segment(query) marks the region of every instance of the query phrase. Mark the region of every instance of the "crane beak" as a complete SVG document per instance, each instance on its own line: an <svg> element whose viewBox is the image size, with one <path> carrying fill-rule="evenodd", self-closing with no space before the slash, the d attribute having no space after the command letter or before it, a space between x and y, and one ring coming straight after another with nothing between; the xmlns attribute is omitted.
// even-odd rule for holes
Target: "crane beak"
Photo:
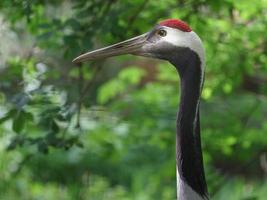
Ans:
<svg viewBox="0 0 267 200"><path fill-rule="evenodd" d="M85 61L96 60L126 54L142 55L145 56L146 52L145 54L144 47L147 42L148 44L147 38L148 34L147 33L142 35L126 40L113 45L88 52L79 56L75 58L72 62L76 63L80 63Z"/></svg>

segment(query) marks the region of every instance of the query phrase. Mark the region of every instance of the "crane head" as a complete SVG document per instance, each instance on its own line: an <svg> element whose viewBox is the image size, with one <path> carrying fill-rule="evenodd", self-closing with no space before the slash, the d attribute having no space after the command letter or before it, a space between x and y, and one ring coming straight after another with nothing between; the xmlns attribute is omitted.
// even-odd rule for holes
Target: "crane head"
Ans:
<svg viewBox="0 0 267 200"><path fill-rule="evenodd" d="M184 51L189 49L197 54L202 62L204 62L204 51L201 40L196 33L192 31L190 27L184 22L180 20L174 19L167 19L157 24L153 29L146 33L141 35L113 45L88 52L77 57L72 61L75 63L80 63L85 61L94 60L126 54L130 54L167 60L174 63L177 59L184 59Z"/></svg>

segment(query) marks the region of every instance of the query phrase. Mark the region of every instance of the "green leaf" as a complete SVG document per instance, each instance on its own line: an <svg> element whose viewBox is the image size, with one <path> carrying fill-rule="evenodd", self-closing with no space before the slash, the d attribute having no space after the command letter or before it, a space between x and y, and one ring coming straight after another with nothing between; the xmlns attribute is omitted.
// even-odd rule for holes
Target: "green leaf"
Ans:
<svg viewBox="0 0 267 200"><path fill-rule="evenodd" d="M13 125L12 128L14 132L19 133L23 130L27 116L24 111L20 110L22 111L18 111L16 116L13 121Z"/></svg>
<svg viewBox="0 0 267 200"><path fill-rule="evenodd" d="M45 141L44 140L40 140L38 143L38 151L42 153L47 154L48 152L48 147Z"/></svg>
<svg viewBox="0 0 267 200"><path fill-rule="evenodd" d="M135 84L139 83L142 77L144 76L145 72L144 70L138 67L127 67L126 69L122 70L119 74L118 78L127 82L131 84Z"/></svg>
<svg viewBox="0 0 267 200"><path fill-rule="evenodd" d="M51 130L53 133L57 133L61 130L60 129L56 122L54 121L56 120L53 120L51 126Z"/></svg>
<svg viewBox="0 0 267 200"><path fill-rule="evenodd" d="M98 95L98 99L99 103L103 104L108 102L108 101L116 96L123 91L125 87L124 83L118 80L111 80L103 85L100 89Z"/></svg>
<svg viewBox="0 0 267 200"><path fill-rule="evenodd" d="M77 30L80 29L81 25L80 24L76 19L72 18L71 18L67 20L64 25L66 26L70 26L73 30Z"/></svg>
<svg viewBox="0 0 267 200"><path fill-rule="evenodd" d="M11 109L10 111L5 114L6 115L1 118L0 119L0 124L3 123L11 118L17 113L16 109Z"/></svg>

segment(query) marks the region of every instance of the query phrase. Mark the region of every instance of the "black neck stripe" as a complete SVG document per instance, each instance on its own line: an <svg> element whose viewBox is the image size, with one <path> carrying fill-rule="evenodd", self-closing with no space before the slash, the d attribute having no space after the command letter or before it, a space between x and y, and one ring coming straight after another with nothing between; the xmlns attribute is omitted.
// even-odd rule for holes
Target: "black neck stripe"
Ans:
<svg viewBox="0 0 267 200"><path fill-rule="evenodd" d="M178 114L177 119L177 157L178 171L181 179L186 182L189 186L201 196L207 198L207 187L204 172L202 153L201 147L200 132L199 112L198 107L200 95L201 85L201 78L202 74L201 69L201 62L199 56L193 51L188 48L186 48L179 52L179 58L172 57L171 63L175 65L180 75L181 81L181 92L180 105Z"/></svg>

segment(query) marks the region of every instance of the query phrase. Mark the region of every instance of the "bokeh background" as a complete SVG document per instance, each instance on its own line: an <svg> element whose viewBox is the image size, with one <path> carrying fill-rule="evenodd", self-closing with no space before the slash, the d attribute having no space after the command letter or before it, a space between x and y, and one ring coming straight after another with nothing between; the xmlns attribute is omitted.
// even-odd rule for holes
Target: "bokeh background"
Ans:
<svg viewBox="0 0 267 200"><path fill-rule="evenodd" d="M161 1L141 0L0 0L0 200L104 200L175 200L175 121L179 100L179 79L174 68L167 62L132 56L123 56L75 66L71 61L74 57L86 51L107 45L147 32L159 21L168 18L179 18L187 22L202 39L206 49L206 78L201 100L201 122L205 169L210 193L213 200L265 200L267 196L267 21L267 0L167 0Z"/></svg>

